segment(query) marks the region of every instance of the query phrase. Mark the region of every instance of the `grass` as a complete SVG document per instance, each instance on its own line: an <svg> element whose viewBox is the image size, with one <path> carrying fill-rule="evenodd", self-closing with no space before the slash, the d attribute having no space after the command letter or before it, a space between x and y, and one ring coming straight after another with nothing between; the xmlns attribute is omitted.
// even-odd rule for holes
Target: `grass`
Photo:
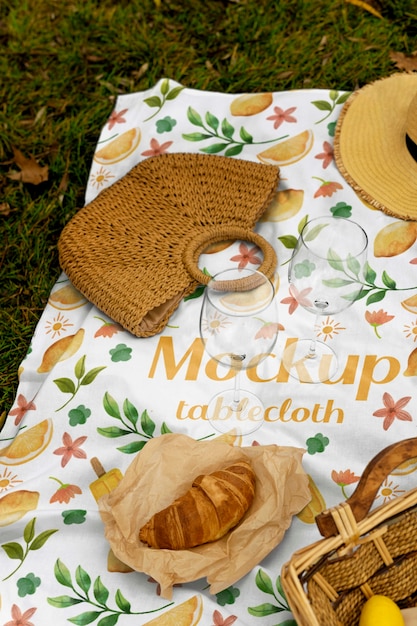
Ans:
<svg viewBox="0 0 417 626"><path fill-rule="evenodd" d="M192 88L233 93L308 88L350 90L396 71L389 53L395 51L410 55L414 50L417 31L417 0L368 0L368 4L381 11L382 20L363 7L341 0L68 0L9 0L0 4L0 322L0 425L13 403L18 383L17 373L51 289L60 274L57 252L57 241L62 228L82 204L93 151L100 131L110 114L118 94L147 89L165 76ZM49 180L37 186L10 179L7 175L15 169L13 147L49 167Z"/></svg>

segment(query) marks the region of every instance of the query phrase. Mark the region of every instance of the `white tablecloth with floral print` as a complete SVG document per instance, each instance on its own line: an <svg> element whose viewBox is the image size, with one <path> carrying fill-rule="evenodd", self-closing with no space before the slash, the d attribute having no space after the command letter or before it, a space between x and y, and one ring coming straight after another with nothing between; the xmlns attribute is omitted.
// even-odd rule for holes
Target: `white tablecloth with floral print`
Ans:
<svg viewBox="0 0 417 626"><path fill-rule="evenodd" d="M242 579L220 593L211 595L205 578L175 587L170 601L160 596L157 584L144 573L132 572L110 555L96 501L89 486L96 479L90 461L97 456L106 471L117 469L122 475L149 440L168 432L185 434L197 439L217 437L204 412L209 398L227 384L225 371L213 366L199 339L198 323L202 294L181 303L162 334L144 339L134 337L88 302L62 274L53 289L21 368L17 396L0 436L0 625L41 626L48 624L140 625L166 614L166 623L225 626L230 624L269 626L295 624L280 586L280 569L294 551L319 539L314 514L349 497L368 461L390 443L416 435L417 317L417 225L397 220L365 204L346 183L334 164L332 146L336 121L347 94L331 90L301 90L260 94L255 97L193 90L164 78L148 91L119 96L99 138L86 189L86 203L125 174L142 159L169 152L201 152L280 164L281 180L275 199L256 228L276 249L279 261L277 273L280 332L274 352L257 370L244 373L241 382L260 393L266 408L262 428L243 439L229 434L229 442L237 446L272 444L305 448L303 463L314 496L311 506L295 517L281 544ZM312 332L314 318L300 306L303 295L288 287L287 266L302 224L307 218L324 214L351 218L361 224L369 236L368 266L364 277L364 297L338 316L324 316L315 330L318 337L335 348L341 365L334 380L316 385L299 383L282 365L281 354L287 344ZM201 255L200 264L211 272L225 265L257 267L260 251L247 242L236 242L220 252ZM376 504L388 501L416 484L416 463L389 475L378 493Z"/></svg>

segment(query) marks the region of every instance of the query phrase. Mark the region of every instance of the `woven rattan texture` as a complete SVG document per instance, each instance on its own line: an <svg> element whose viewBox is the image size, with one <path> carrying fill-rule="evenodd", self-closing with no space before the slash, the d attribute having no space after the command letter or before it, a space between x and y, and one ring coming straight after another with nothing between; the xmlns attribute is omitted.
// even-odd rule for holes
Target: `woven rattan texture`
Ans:
<svg viewBox="0 0 417 626"><path fill-rule="evenodd" d="M341 624L354 624L358 622L365 596L359 586L368 584L374 594L387 595L401 606L413 605L412 599L417 591L417 510L400 515L397 520L390 521L386 531L382 536L385 544L394 562L391 566L386 566L379 553L371 542L360 545L352 555L330 562L331 556L318 568L320 574L339 594L339 598L333 605L314 577L308 582L308 596L319 624L325 626L337 626Z"/></svg>
<svg viewBox="0 0 417 626"><path fill-rule="evenodd" d="M247 234L249 240L254 237L253 228L275 194L279 180L279 171L277 167L214 155L192 154L165 154L142 161L120 180L100 193L98 197L77 213L64 229L59 240L60 263L73 284L95 305L133 334L144 337L154 335L161 331L184 296L193 292L203 274L197 267L192 273L184 261L187 249L196 239L205 241L207 245ZM271 253L274 259L268 258L267 274L272 275L276 264L275 254Z"/></svg>

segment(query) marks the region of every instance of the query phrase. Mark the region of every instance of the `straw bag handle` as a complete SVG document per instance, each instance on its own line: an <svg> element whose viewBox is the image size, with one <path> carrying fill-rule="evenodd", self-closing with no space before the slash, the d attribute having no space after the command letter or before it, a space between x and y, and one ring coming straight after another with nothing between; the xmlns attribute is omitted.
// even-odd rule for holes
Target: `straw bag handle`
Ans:
<svg viewBox="0 0 417 626"><path fill-rule="evenodd" d="M367 465L360 479L354 492L344 503L349 505L356 521L359 522L365 518L373 503L379 489L389 474L397 467L406 461L417 457L417 436L397 442L387 447L378 453ZM325 537L335 536L339 533L332 515L332 510L327 510L316 516L316 523L321 534Z"/></svg>

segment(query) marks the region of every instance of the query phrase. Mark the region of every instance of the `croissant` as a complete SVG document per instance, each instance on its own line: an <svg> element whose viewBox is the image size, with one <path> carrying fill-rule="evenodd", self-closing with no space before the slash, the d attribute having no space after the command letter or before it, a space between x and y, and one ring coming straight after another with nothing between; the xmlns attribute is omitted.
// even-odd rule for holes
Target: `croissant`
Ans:
<svg viewBox="0 0 417 626"><path fill-rule="evenodd" d="M185 494L175 500L171 505L155 514L139 531L139 539L151 547L177 550L186 549L209 542L214 541L222 537L240 521L252 503L255 492L255 474L250 464L245 461L239 461L226 468L207 475L200 475L193 481L192 486Z"/></svg>

